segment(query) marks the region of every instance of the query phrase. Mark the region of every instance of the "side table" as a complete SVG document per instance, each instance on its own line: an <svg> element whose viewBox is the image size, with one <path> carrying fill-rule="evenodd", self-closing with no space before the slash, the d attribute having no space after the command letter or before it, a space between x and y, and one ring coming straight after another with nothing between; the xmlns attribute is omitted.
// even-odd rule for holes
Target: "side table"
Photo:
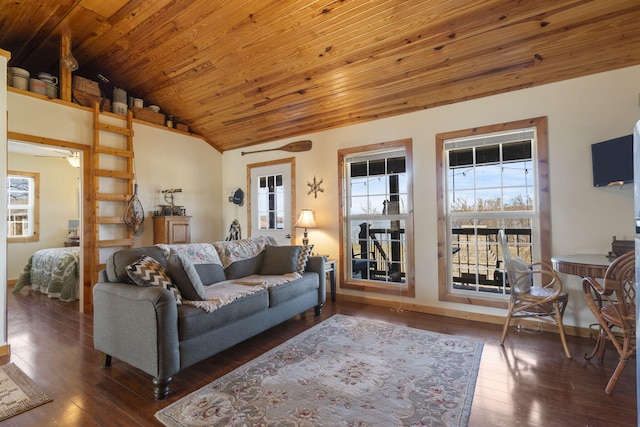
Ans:
<svg viewBox="0 0 640 427"><path fill-rule="evenodd" d="M337 260L326 259L325 262L325 273L327 274L330 285L331 297L331 301L335 303L336 297L336 278Z"/></svg>

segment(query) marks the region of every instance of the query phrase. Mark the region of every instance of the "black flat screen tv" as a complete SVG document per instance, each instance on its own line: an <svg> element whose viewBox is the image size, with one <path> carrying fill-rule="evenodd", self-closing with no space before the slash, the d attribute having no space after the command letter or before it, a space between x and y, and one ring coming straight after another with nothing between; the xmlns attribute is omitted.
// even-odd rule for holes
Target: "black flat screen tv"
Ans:
<svg viewBox="0 0 640 427"><path fill-rule="evenodd" d="M633 135L628 135L621 137L597 143L591 144L593 175L593 183L595 187L621 185L633 182L634 177L633 152Z"/></svg>

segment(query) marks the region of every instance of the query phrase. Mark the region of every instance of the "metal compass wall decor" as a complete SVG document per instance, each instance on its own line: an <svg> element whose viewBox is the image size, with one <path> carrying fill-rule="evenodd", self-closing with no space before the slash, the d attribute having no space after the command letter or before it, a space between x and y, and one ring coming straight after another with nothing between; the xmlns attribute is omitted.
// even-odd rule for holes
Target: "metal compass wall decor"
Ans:
<svg viewBox="0 0 640 427"><path fill-rule="evenodd" d="M320 192L324 192L324 189L319 186L321 185L323 181L322 177L319 181L316 181L316 178L314 174L313 183L309 182L307 184L310 188L308 195L309 195L314 192L314 198L317 198L317 193Z"/></svg>

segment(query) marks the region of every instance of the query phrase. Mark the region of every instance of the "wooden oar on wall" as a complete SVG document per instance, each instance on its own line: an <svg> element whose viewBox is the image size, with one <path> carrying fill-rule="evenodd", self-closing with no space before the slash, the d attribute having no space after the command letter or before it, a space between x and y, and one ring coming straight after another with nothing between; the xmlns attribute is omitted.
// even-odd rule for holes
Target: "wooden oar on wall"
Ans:
<svg viewBox="0 0 640 427"><path fill-rule="evenodd" d="M312 140L303 140L299 141L293 142L277 148L268 149L253 151L246 152L242 152L241 155L263 152L281 150L279 151L298 152L309 151L312 147Z"/></svg>

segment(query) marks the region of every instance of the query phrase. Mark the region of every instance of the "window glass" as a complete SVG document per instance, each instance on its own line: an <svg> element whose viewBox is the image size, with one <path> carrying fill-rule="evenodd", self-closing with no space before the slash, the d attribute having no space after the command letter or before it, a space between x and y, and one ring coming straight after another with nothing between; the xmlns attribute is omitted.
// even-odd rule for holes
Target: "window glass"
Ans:
<svg viewBox="0 0 640 427"><path fill-rule="evenodd" d="M465 132L455 131L455 137L448 139L445 134L438 135L439 149L444 161L440 163L438 178L444 178L444 200L439 201L442 218L438 225L446 227L440 235L446 237L440 244L443 249L439 257L440 269L445 275L439 275L440 299L465 303L493 305L492 301L506 301L510 293L498 241L498 230L502 229L506 231L513 256L520 256L528 263L549 258L550 244L541 234L541 230L548 230L548 193L540 186L540 182L548 182L547 158L539 158L538 153L548 151L537 149L546 145L546 119L542 118L503 125L504 131L493 132L493 127L470 129L468 136L459 136ZM542 126L544 138L540 138L538 126ZM519 123L527 124L518 129Z"/></svg>
<svg viewBox="0 0 640 427"><path fill-rule="evenodd" d="M39 208L38 203L38 196L39 174L27 172L9 171L6 178L7 210L7 238L9 242L32 241L38 241L38 212Z"/></svg>
<svg viewBox="0 0 640 427"><path fill-rule="evenodd" d="M343 286L349 288L378 292L393 292L405 295L413 295L414 291L411 270L413 265L409 241L407 237L408 227L412 222L411 207L412 201L409 186L407 153L410 149L410 141L406 140L394 147L390 146L382 149L377 144L374 149L363 148L340 156L345 191L341 193L345 208L341 233L343 237L342 242L345 256Z"/></svg>
<svg viewBox="0 0 640 427"><path fill-rule="evenodd" d="M262 176L258 177L259 186L258 191L258 228L262 230L284 229L284 193L283 178L281 174L274 175Z"/></svg>

